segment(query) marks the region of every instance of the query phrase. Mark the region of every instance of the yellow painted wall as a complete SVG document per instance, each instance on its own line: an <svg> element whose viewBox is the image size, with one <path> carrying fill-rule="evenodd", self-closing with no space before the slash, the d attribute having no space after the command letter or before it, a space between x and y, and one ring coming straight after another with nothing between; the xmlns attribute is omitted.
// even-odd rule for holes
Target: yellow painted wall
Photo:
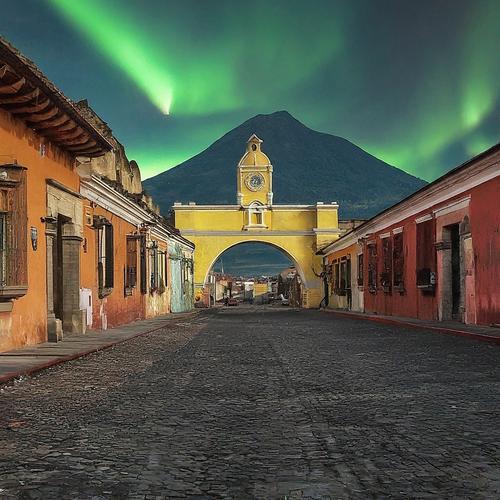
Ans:
<svg viewBox="0 0 500 500"><path fill-rule="evenodd" d="M245 211L235 208L229 208L225 210L196 210L193 206L193 210L175 210L176 227L180 229L182 234L195 244L195 293L200 296L208 274L215 262L224 251L240 243L249 242L267 243L283 251L295 264L305 286L304 307L318 307L323 295L322 281L314 274L321 272L321 258L315 255L318 248L318 235L312 232L316 224L316 211L296 209L284 211L274 210L266 212L266 224L268 216L273 217L269 229L256 231L242 231ZM330 242L339 237L337 232L320 235ZM279 231L288 231L289 234L275 234ZM311 232L302 236L300 232Z"/></svg>
<svg viewBox="0 0 500 500"><path fill-rule="evenodd" d="M268 291L268 284L266 283L255 283L254 286L254 297L255 297L266 294Z"/></svg>
<svg viewBox="0 0 500 500"><path fill-rule="evenodd" d="M238 207L223 209L202 210L193 205L192 209L186 210L184 209L175 211L175 224L178 229L185 229L203 231L208 229L222 231L227 231L242 230L247 223L247 211ZM264 211L264 223L268 226L268 230L279 231L291 231L310 230L313 228L338 228L337 210L329 210L335 214L322 214L322 219L330 225L317 225L317 215L315 210L302 209L288 210L282 210L273 207ZM333 240L329 235L329 241Z"/></svg>

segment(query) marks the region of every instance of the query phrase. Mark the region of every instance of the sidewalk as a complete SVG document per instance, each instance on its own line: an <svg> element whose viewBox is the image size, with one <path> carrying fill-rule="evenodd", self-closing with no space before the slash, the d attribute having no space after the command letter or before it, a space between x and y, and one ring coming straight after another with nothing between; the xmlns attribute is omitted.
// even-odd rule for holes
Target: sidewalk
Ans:
<svg viewBox="0 0 500 500"><path fill-rule="evenodd" d="M108 348L134 338L163 328L172 322L199 314L198 310L193 312L169 314L146 320L137 321L123 326L106 330L91 330L84 335L70 336L59 342L48 342L0 353L0 384L24 375L29 375L44 369Z"/></svg>
<svg viewBox="0 0 500 500"><path fill-rule="evenodd" d="M412 318L408 318L392 316L388 316L350 311L346 311L330 309L323 309L324 312L346 317L351 318L367 320L413 328L432 330L439 333L458 336L467 337L475 340L492 343L500 345L500 328L486 326L468 325L462 323L451 321L446 321L442 322L436 321L425 321Z"/></svg>

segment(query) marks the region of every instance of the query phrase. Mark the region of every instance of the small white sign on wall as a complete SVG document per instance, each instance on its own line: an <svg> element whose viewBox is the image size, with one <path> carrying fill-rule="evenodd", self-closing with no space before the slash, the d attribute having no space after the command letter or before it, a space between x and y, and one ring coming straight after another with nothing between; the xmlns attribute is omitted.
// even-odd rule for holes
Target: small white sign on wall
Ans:
<svg viewBox="0 0 500 500"><path fill-rule="evenodd" d="M91 289L85 288L80 288L80 309L86 311L86 323L88 329L92 326L92 293Z"/></svg>

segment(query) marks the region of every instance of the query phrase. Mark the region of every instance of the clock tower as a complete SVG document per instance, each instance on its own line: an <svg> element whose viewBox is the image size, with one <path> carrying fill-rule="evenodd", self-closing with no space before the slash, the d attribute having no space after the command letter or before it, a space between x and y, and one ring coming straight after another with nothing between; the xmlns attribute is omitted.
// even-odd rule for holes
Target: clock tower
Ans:
<svg viewBox="0 0 500 500"><path fill-rule="evenodd" d="M243 207L255 206L268 207L272 205L273 198L272 185L272 176L273 168L267 155L261 151L261 146L263 141L254 134L248 139L245 153L238 164L237 171L237 203Z"/></svg>

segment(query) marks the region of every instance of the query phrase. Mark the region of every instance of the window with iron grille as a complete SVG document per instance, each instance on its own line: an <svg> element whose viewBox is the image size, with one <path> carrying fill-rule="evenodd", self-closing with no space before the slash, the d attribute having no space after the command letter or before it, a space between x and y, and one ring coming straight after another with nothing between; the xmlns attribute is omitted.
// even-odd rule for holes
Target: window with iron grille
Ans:
<svg viewBox="0 0 500 500"><path fill-rule="evenodd" d="M403 231L394 235L393 242L393 281L394 287L397 287L401 289L404 287L404 246Z"/></svg>
<svg viewBox="0 0 500 500"><path fill-rule="evenodd" d="M391 292L392 276L392 241L390 237L386 237L381 240L382 246L382 269L380 277L380 283L385 293Z"/></svg>
<svg viewBox="0 0 500 500"><path fill-rule="evenodd" d="M432 288L435 283L436 253L434 243L434 219L430 219L417 224L417 232L416 236L417 240L416 251L417 249L417 286L423 288Z"/></svg>
<svg viewBox="0 0 500 500"><path fill-rule="evenodd" d="M165 251L159 250L157 242L153 240L150 250L150 291L155 291L162 294L166 289L167 279L166 277L167 273L167 252Z"/></svg>
<svg viewBox="0 0 500 500"><path fill-rule="evenodd" d="M140 289L142 294L147 294L147 256L146 235L142 234L139 241L140 249Z"/></svg>
<svg viewBox="0 0 500 500"><path fill-rule="evenodd" d="M0 165L0 299L10 299L22 296L27 292L27 215L26 192L26 169L15 164Z"/></svg>
<svg viewBox="0 0 500 500"><path fill-rule="evenodd" d="M351 288L351 260L350 255L347 256L346 265L345 276L346 290L350 290Z"/></svg>
<svg viewBox="0 0 500 500"><path fill-rule="evenodd" d="M347 262L345 258L342 258L340 262L340 278L339 289L343 292L346 288L346 280L347 266Z"/></svg>
<svg viewBox="0 0 500 500"><path fill-rule="evenodd" d="M340 264L338 260L335 260L334 267L334 287L337 294L340 287Z"/></svg>
<svg viewBox="0 0 500 500"><path fill-rule="evenodd" d="M358 263L357 272L357 280L358 286L363 286L364 280L364 260L362 252L361 254L358 254L358 258L357 263Z"/></svg>
<svg viewBox="0 0 500 500"><path fill-rule="evenodd" d="M161 294L165 291L166 287L166 252L162 251L158 251L158 290Z"/></svg>
<svg viewBox="0 0 500 500"><path fill-rule="evenodd" d="M153 241L150 250L150 291L155 291L159 288L158 277L158 249L157 242Z"/></svg>
<svg viewBox="0 0 500 500"><path fill-rule="evenodd" d="M368 285L370 293L376 293L377 287L377 248L375 242L373 242L367 245L368 253Z"/></svg>
<svg viewBox="0 0 500 500"><path fill-rule="evenodd" d="M98 254L98 279L99 297L102 298L110 294L114 286L114 246L113 225L106 219L102 218L98 218L95 224L97 226Z"/></svg>
<svg viewBox="0 0 500 500"><path fill-rule="evenodd" d="M163 276L164 286L167 287L168 283L168 252L166 249L163 253Z"/></svg>
<svg viewBox="0 0 500 500"><path fill-rule="evenodd" d="M125 284L125 295L131 295L134 287L135 289L137 282L137 238L134 236L128 236L126 242L126 253Z"/></svg>

